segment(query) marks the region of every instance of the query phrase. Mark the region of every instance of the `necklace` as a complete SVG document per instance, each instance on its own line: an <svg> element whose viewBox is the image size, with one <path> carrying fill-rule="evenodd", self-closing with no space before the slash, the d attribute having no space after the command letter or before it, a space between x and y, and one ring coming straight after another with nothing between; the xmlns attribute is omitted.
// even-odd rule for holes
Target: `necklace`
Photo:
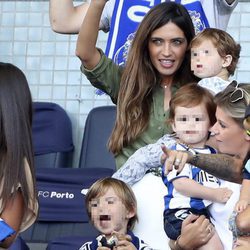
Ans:
<svg viewBox="0 0 250 250"><path fill-rule="evenodd" d="M161 87L165 89L167 89L168 88L170 84L168 83L161 83Z"/></svg>

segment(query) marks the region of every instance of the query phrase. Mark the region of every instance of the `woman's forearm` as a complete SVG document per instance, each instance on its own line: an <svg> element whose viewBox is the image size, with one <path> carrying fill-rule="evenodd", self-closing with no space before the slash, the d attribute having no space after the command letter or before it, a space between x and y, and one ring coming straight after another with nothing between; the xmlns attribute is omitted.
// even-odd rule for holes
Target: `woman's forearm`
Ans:
<svg viewBox="0 0 250 250"><path fill-rule="evenodd" d="M193 155L189 154L188 159L187 161L192 164L199 167L209 173L217 177L218 178L226 180L232 182L241 183L242 181L242 174L243 162L241 159L227 155L223 154L199 154Z"/></svg>
<svg viewBox="0 0 250 250"><path fill-rule="evenodd" d="M98 63L100 60L101 56L96 47L96 44L98 36L99 28L99 24L102 13L103 10L106 3L106 0L92 0L89 6L88 10L81 26L80 31L78 37L76 49L76 55L81 59L82 63L86 68L91 69L95 67Z"/></svg>
<svg viewBox="0 0 250 250"><path fill-rule="evenodd" d="M60 33L69 34L74 34L78 33L81 26L83 20L86 14L89 4L87 3L83 3L77 6L73 6L73 0L50 0L49 10L50 22L53 31Z"/></svg>

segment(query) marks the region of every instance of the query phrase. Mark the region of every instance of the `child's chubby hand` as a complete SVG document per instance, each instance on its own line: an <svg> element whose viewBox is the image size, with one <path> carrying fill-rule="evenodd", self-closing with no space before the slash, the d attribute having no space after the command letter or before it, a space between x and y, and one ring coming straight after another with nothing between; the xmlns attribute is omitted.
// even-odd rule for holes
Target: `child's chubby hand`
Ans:
<svg viewBox="0 0 250 250"><path fill-rule="evenodd" d="M246 200L240 200L236 203L235 210L237 213L240 213L245 210L248 206L248 201Z"/></svg>
<svg viewBox="0 0 250 250"><path fill-rule="evenodd" d="M216 187L215 192L216 190L215 201L221 203L226 203L230 198L233 192L233 191L227 188L217 188Z"/></svg>
<svg viewBox="0 0 250 250"><path fill-rule="evenodd" d="M129 235L122 234L114 232L115 236L116 235L118 242L117 240L116 246L112 249L115 250L136 250L136 247L133 245L131 236Z"/></svg>

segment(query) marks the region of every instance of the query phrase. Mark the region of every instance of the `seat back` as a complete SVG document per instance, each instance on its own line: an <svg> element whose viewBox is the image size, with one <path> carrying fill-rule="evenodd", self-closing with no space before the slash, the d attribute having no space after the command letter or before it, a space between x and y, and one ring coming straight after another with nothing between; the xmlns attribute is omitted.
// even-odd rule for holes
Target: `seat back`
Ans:
<svg viewBox="0 0 250 250"><path fill-rule="evenodd" d="M82 168L40 168L36 170L36 175L39 204L39 215L36 222L28 229L24 232L20 233L23 239L30 244L35 242L46 243L58 237L75 236L81 236L92 237L98 233L89 220L86 210L85 203L85 195L82 194L82 189L87 189L97 180L104 177L110 176L114 173L112 169L106 169L102 168L98 169L90 168L92 169Z"/></svg>
<svg viewBox="0 0 250 250"><path fill-rule="evenodd" d="M71 122L66 112L62 107L55 103L47 102L34 102L33 105L34 112L33 113L33 119L32 132L35 158L34 159L36 168L47 167L45 168L64 167L72 167L72 156L74 147L73 143L72 134L72 127Z"/></svg>
<svg viewBox="0 0 250 250"><path fill-rule="evenodd" d="M94 237L75 236L69 236L67 237L62 237L56 238L49 242L47 246L46 250L56 250L60 249L61 250L65 250L80 249L81 246L85 243L89 241L92 241ZM96 237L98 234L97 232Z"/></svg>
<svg viewBox="0 0 250 250"><path fill-rule="evenodd" d="M19 236L17 236L17 237L13 243L8 249L11 250L28 250L30 249L23 239Z"/></svg>
<svg viewBox="0 0 250 250"><path fill-rule="evenodd" d="M80 156L79 168L110 168L115 170L116 168L114 157L112 153L108 151L107 144L113 128L115 120L116 114L116 106L103 106L97 107L92 109L89 113L86 121L81 149Z"/></svg>

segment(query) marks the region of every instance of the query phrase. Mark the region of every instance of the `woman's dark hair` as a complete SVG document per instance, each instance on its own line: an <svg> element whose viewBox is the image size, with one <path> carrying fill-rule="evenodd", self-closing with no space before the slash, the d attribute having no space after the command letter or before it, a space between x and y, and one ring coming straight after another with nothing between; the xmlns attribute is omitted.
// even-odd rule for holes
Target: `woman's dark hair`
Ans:
<svg viewBox="0 0 250 250"><path fill-rule="evenodd" d="M3 190L2 191L1 196L4 206L9 199L14 196L20 186L22 192L25 206L28 207L28 201L30 197L34 197L29 191L25 169L25 164L29 166L33 180L33 191L35 190L34 185L34 175L33 150L31 134L32 114L32 99L27 80L24 74L20 69L13 65L8 63L0 63L0 175L2 179Z"/></svg>
<svg viewBox="0 0 250 250"><path fill-rule="evenodd" d="M174 2L164 2L152 8L143 19L139 26L134 38L128 55L128 59L122 76L120 89L118 97L117 108L118 109L116 123L109 142L109 148L114 153L119 153L123 147L128 145L133 141L145 130L148 125L152 98L153 89L161 83L161 78L160 73L156 70L151 61L148 47L152 32L169 23L170 22L178 26L183 32L187 41L188 47L195 34L193 24L188 12L185 7ZM193 82L195 78L190 69L190 51L188 48L184 55L182 64L174 75L173 83L181 86L189 82Z"/></svg>

